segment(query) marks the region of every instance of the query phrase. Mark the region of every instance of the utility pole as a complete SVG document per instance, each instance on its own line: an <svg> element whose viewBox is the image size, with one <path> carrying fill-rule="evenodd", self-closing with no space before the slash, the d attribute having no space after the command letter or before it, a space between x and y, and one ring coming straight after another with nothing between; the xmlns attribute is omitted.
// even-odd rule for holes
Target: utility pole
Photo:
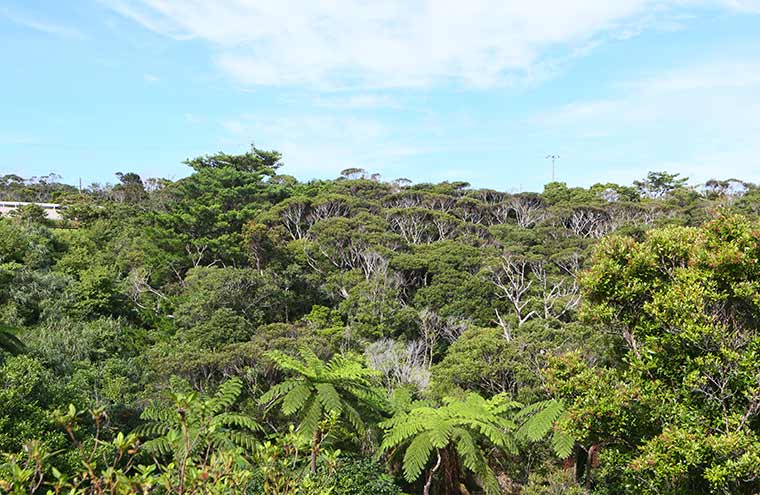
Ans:
<svg viewBox="0 0 760 495"><path fill-rule="evenodd" d="M552 166L551 173L551 181L555 183L555 161L561 157L558 155L551 154L546 156L546 159L551 159Z"/></svg>

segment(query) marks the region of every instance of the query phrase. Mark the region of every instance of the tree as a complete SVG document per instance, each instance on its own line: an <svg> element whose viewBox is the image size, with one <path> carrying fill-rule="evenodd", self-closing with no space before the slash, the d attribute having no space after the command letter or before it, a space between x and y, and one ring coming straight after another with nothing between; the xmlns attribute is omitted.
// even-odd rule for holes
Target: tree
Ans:
<svg viewBox="0 0 760 495"><path fill-rule="evenodd" d="M193 159L188 159L184 163L191 167L196 171L199 172L205 169L211 169L230 168L240 172L258 173L264 176L274 176L275 170L282 165L281 161L282 155L278 152L259 149L252 145L251 150L241 155L230 155L222 152L212 155L207 155Z"/></svg>
<svg viewBox="0 0 760 495"><path fill-rule="evenodd" d="M608 468L641 493L752 493L760 489L760 456L760 438L756 432L760 421L760 335L757 331L760 315L757 297L760 281L758 223L739 216L720 216L701 228L674 227L650 232L641 242L616 236L602 241L598 247L594 265L584 278L587 318L617 331L626 348L622 370L595 369L580 365L575 372L563 372L557 387L563 391L575 437L596 443L615 453L606 458L622 464Z"/></svg>
<svg viewBox="0 0 760 495"><path fill-rule="evenodd" d="M415 404L407 411L399 411L390 419L379 424L384 430L384 437L379 453L400 449L405 451L402 464L405 479L410 482L416 481L427 467L427 474L423 491L424 495L429 495L434 478L440 470L441 481L435 493L446 495L460 494L461 472L460 463L476 477L478 483L488 495L495 495L501 493L497 479L489 465L486 455L485 443L489 443L497 448L514 453L516 449L514 436L515 424L507 415L518 405L499 395L487 400L475 393L468 393L464 399L446 398L440 407L419 403Z"/></svg>
<svg viewBox="0 0 760 495"><path fill-rule="evenodd" d="M240 447L251 450L257 442L253 434L261 429L258 423L250 417L230 410L240 396L243 385L240 379L234 377L221 385L214 397L203 397L195 392L183 393L175 392L171 394L172 405L155 404L142 411L141 418L146 422L133 431L133 435L153 437L143 444L143 448L155 455L172 455L178 472L177 487L172 487L179 494L185 493L186 471L197 455L204 466L215 451Z"/></svg>
<svg viewBox="0 0 760 495"><path fill-rule="evenodd" d="M259 398L259 402L270 408L279 403L281 411L286 416L296 415L300 417L298 430L304 436L311 439L311 472L315 474L317 466L317 457L326 432L323 421L331 416L347 422L359 436L366 430L366 424L362 416L362 411L371 413L385 410L387 406L383 393L374 383L376 372L366 367L357 359L342 355L336 355L327 362L323 361L313 351L302 347L299 352L300 359L292 357L280 351L271 351L267 355L279 369L291 373L293 376L274 386Z"/></svg>
<svg viewBox="0 0 760 495"><path fill-rule="evenodd" d="M114 186L113 191L117 199L117 201L129 204L135 204L147 199L147 194L144 183L138 174L131 172L126 173L118 172L116 175L120 182L121 183Z"/></svg>
<svg viewBox="0 0 760 495"><path fill-rule="evenodd" d="M506 212L512 212L519 226L525 228L530 228L545 218L545 210L540 197L534 194L520 194L512 197L507 200L504 205L505 209L505 214L501 215L502 219L506 219Z"/></svg>
<svg viewBox="0 0 760 495"><path fill-rule="evenodd" d="M661 199L665 197L673 191L684 186L688 181L688 177L680 178L680 173L671 174L664 172L649 172L645 180L638 181L634 181L634 185L638 188L640 194L644 197L655 199Z"/></svg>
<svg viewBox="0 0 760 495"><path fill-rule="evenodd" d="M20 223L30 225L47 225L51 223L47 218L46 209L37 204L28 204L19 207L11 212L10 216L15 219L17 219Z"/></svg>
<svg viewBox="0 0 760 495"><path fill-rule="evenodd" d="M442 360L432 367L433 384L430 393L440 397L451 394L454 389L473 391L488 396L505 393L516 400L521 392L535 387L537 378L533 372L530 353L525 350L530 344L527 335L520 334L518 338L507 340L500 329L472 327L464 332L449 348Z"/></svg>
<svg viewBox="0 0 760 495"><path fill-rule="evenodd" d="M160 193L167 198L163 207L150 212L148 225L143 228L143 235L149 235L151 243L174 252L178 247L185 258L183 266L173 267L179 274L191 266L223 264L241 264L246 262L241 233L243 226L258 215L261 209L285 198L288 187L267 182L279 165L279 153L255 150L242 155L221 154L197 158L186 162L196 169L196 173L175 182L164 188Z"/></svg>
<svg viewBox="0 0 760 495"><path fill-rule="evenodd" d="M520 326L537 315L535 310L530 309L530 291L534 281L530 276L530 263L525 257L517 256L510 253L503 253L489 270L491 280L498 290L498 295L509 303L512 308Z"/></svg>
<svg viewBox="0 0 760 495"><path fill-rule="evenodd" d="M340 176L349 180L362 178L366 175L366 171L361 168L350 167L345 169L340 172Z"/></svg>

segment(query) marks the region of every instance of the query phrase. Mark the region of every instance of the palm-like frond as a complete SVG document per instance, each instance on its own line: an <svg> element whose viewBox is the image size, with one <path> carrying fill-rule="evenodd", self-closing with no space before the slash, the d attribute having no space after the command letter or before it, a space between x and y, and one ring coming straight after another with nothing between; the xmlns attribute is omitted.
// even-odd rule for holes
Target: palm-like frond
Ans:
<svg viewBox="0 0 760 495"><path fill-rule="evenodd" d="M283 396L281 406L284 415L291 415L300 410L309 398L311 398L313 393L313 389L308 382L298 380L293 380L294 386L290 389L288 393Z"/></svg>
<svg viewBox="0 0 760 495"><path fill-rule="evenodd" d="M552 434L551 441L551 446L557 456L563 459L565 459L571 455L576 442L572 436L562 431L556 431Z"/></svg>
<svg viewBox="0 0 760 495"><path fill-rule="evenodd" d="M210 414L216 414L232 406L241 394L243 385L241 380L238 378L233 378L228 380L220 386L214 397L206 403Z"/></svg>
<svg viewBox="0 0 760 495"><path fill-rule="evenodd" d="M474 474L487 494L499 493L498 484L495 476L488 465L480 443L486 442L498 447L512 451L514 446L513 432L516 424L507 416L517 407L516 403L505 401L502 396L487 400L477 394L472 393L461 399L447 398L441 407L432 407L426 404L420 404L410 407L408 411L398 411L396 415L380 424L385 434L379 452L386 452L397 447L404 447L403 469L405 478L411 482L418 478L427 465L431 462L433 451L452 447L461 459L463 466Z"/></svg>
<svg viewBox="0 0 760 495"><path fill-rule="evenodd" d="M212 424L216 426L228 427L236 427L253 432L262 430L262 427L251 417L243 414L229 412L225 413L221 413L212 419Z"/></svg>
<svg viewBox="0 0 760 495"><path fill-rule="evenodd" d="M426 431L416 436L410 443L406 450L403 461L404 476L407 481L412 482L417 479L426 465L434 448L430 432Z"/></svg>
<svg viewBox="0 0 760 495"><path fill-rule="evenodd" d="M302 419L299 429L305 436L310 437L317 431L320 422L322 418L322 411L321 403L314 397L312 397L309 402Z"/></svg>
<svg viewBox="0 0 760 495"><path fill-rule="evenodd" d="M300 348L299 357L295 358L279 351L267 352L267 356L280 369L293 376L276 385L260 397L259 403L270 405L279 404L281 412L287 416L300 416L299 431L305 435L313 435L320 423L326 416L333 415L344 420L357 432L361 432L366 428L359 409L387 410L387 400L379 387L375 383L376 373L368 368L361 362L353 357L338 355L326 362L322 360L309 348Z"/></svg>
<svg viewBox="0 0 760 495"><path fill-rule="evenodd" d="M215 395L207 398L194 393L181 394L177 393L172 395L174 402L171 406L156 404L149 406L142 412L141 419L145 422L132 431L139 436L150 438L142 444L147 451L161 455L173 454L176 459L185 459L198 450L204 450L209 446L217 449L237 447L252 449L257 441L253 433L261 430L261 426L251 417L229 410L239 398L243 388L242 382L236 378L232 378L220 386Z"/></svg>
<svg viewBox="0 0 760 495"><path fill-rule="evenodd" d="M141 445L145 450L152 453L156 453L162 455L167 455L173 451L174 447L170 441L165 437L159 437L145 442Z"/></svg>
<svg viewBox="0 0 760 495"><path fill-rule="evenodd" d="M300 382L297 380L288 380L273 386L266 392L260 396L259 401L260 404L267 404L271 403L275 401L281 396L289 392L293 388L297 386Z"/></svg>
<svg viewBox="0 0 760 495"><path fill-rule="evenodd" d="M317 398L327 412L332 412L338 414L342 413L344 407L342 398L334 386L329 383L316 383L315 386Z"/></svg>
<svg viewBox="0 0 760 495"><path fill-rule="evenodd" d="M557 428L557 423L566 411L564 403L559 400L551 399L532 404L524 408L514 417L522 423L516 433L518 437L529 441L538 441L551 433L550 443L556 455L561 458L565 458L570 455L575 444L575 438Z"/></svg>

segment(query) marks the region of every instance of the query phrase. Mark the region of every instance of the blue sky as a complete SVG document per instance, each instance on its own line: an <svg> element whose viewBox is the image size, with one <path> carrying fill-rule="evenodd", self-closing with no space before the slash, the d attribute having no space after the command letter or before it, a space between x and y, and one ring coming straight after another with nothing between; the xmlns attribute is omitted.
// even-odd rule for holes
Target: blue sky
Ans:
<svg viewBox="0 0 760 495"><path fill-rule="evenodd" d="M66 182L114 182L116 172L136 171L145 177L179 178L189 173L182 160L205 153L244 151L250 143L284 152L284 172L302 179L335 177L345 167L360 167L389 179L404 177L417 181L465 180L482 187L538 190L551 178L547 154L558 154L557 179L576 186L611 181L629 183L652 170L667 170L689 176L695 184L710 178L735 177L760 183L760 1L724 0L580 0L515 2L502 0L361 2L342 0L84 0L56 1L5 0L0 3L0 54L4 68L0 83L0 172L30 176L58 172Z"/></svg>

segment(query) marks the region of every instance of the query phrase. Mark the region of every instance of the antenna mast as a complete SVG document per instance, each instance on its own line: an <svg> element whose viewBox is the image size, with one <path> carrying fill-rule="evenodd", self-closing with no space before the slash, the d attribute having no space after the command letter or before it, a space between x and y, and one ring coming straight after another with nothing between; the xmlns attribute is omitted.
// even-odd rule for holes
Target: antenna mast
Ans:
<svg viewBox="0 0 760 495"><path fill-rule="evenodd" d="M555 183L555 161L561 157L558 155L551 154L546 156L546 159L551 159L552 166L551 173L551 181Z"/></svg>

